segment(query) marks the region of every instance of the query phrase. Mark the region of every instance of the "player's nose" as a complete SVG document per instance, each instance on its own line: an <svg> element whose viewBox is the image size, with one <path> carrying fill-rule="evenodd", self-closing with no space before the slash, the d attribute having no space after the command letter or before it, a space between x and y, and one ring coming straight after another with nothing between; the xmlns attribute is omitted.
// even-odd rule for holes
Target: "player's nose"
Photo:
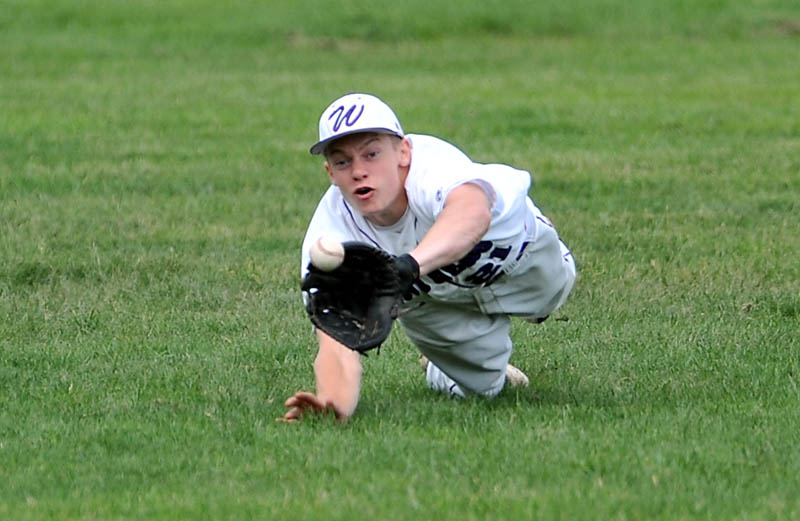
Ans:
<svg viewBox="0 0 800 521"><path fill-rule="evenodd" d="M351 173L354 180L358 180L362 179L368 175L367 169L362 161L357 159L353 161L351 169Z"/></svg>

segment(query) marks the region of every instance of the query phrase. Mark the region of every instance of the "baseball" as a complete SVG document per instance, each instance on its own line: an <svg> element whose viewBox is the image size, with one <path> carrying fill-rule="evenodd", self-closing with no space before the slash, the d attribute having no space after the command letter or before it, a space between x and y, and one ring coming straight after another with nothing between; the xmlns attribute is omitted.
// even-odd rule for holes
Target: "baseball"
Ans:
<svg viewBox="0 0 800 521"><path fill-rule="evenodd" d="M311 262L314 266L323 271L331 271L339 267L343 263L345 252L341 243L331 238L325 237L320 237L312 246L310 250L310 256Z"/></svg>

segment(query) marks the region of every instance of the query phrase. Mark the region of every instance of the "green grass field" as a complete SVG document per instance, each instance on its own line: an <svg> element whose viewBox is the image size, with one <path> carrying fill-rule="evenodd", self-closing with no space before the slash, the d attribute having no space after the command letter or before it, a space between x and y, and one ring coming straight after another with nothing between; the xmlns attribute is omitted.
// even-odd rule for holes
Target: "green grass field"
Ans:
<svg viewBox="0 0 800 521"><path fill-rule="evenodd" d="M794 0L486 1L476 2L246 1L0 0L0 520L143 519L388 520L581 519L800 520L800 9ZM533 172L532 196L555 223L579 261L580 277L571 299L556 318L538 326L516 322L514 363L529 372L532 386L494 399L455 401L428 392L413 348L398 329L379 355L367 358L360 410L346 426L322 416L292 426L276 422L290 393L313 388L314 341L299 294L299 247L306 224L328 182L317 158L307 155L321 110L335 97L355 89L375 93L393 105L408 132L435 134L456 143L477 161L509 163Z"/></svg>

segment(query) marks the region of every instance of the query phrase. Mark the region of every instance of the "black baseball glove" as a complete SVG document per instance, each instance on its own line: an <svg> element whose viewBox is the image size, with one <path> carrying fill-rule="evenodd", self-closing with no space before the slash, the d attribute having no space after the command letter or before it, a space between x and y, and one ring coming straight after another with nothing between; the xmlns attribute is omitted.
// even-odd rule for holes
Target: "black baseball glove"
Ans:
<svg viewBox="0 0 800 521"><path fill-rule="evenodd" d="M331 337L349 348L362 353L379 346L388 337L405 295L409 295L413 283L419 276L419 267L415 259L407 254L396 257L364 243L346 241L343 245L345 253L342 265L331 271L322 271L309 263L308 274L302 282L301 288L306 294L306 310L312 322Z"/></svg>

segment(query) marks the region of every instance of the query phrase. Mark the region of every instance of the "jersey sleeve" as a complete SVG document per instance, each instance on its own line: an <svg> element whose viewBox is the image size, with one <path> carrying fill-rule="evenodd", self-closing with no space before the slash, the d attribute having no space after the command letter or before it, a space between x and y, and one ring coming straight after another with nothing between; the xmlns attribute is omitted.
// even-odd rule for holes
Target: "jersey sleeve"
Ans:
<svg viewBox="0 0 800 521"><path fill-rule="evenodd" d="M495 195L494 203L492 207L492 221L501 221L525 206L525 202L530 188L531 178L530 173L502 164L473 164L471 179L467 182L472 182L481 186L488 186Z"/></svg>
<svg viewBox="0 0 800 521"><path fill-rule="evenodd" d="M522 226L521 222L513 223L524 211L531 178L528 172L500 164L482 164L473 162L457 148L442 141L432 143L417 139L414 143L414 154L411 162L419 160L419 168L407 184L410 202L418 213L422 213L432 224L443 210L446 200L451 191L464 184L471 183L481 187L489 199L492 218L492 225L486 238L514 233L513 228Z"/></svg>

